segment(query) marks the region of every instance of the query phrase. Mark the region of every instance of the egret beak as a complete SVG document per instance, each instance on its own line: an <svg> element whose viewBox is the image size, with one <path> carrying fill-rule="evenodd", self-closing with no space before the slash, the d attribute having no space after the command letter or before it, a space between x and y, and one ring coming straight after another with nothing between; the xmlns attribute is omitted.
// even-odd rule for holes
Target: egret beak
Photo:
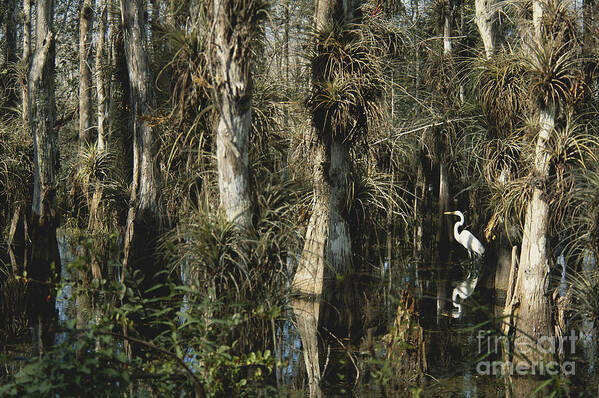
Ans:
<svg viewBox="0 0 599 398"><path fill-rule="evenodd" d="M455 212L451 212L447 211L443 213L446 215L455 215Z"/></svg>

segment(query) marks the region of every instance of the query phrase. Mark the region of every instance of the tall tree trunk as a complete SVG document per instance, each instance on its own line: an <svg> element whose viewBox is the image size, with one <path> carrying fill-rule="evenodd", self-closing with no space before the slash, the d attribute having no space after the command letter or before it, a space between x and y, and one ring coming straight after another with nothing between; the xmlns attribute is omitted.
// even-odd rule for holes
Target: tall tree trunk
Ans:
<svg viewBox="0 0 599 398"><path fill-rule="evenodd" d="M99 0L98 7L98 40L96 45L95 64L96 87L97 101L97 146L99 151L103 151L107 149L107 134L108 126L107 124L110 106L109 105L109 84L106 78L104 56L104 49L106 41L107 21L108 5L106 0Z"/></svg>
<svg viewBox="0 0 599 398"><path fill-rule="evenodd" d="M329 231L329 250L330 256L329 260L331 268L334 272L343 275L347 275L352 269L352 257L351 240L349 230L349 226L346 218L347 186L347 182L350 176L350 169L349 144L344 142L339 137L334 137L331 143L330 156L330 165L328 174L330 183L330 208Z"/></svg>
<svg viewBox="0 0 599 398"><path fill-rule="evenodd" d="M496 51L497 41L497 14L496 5L494 0L475 0L475 21L482 39L487 59L490 59Z"/></svg>
<svg viewBox="0 0 599 398"><path fill-rule="evenodd" d="M100 0L98 6L98 40L96 45L95 64L96 87L97 99L97 149L100 154L107 150L107 140L108 120L110 105L107 93L110 89L109 84L106 78L104 58L104 51L107 21L107 9L108 5L105 0ZM97 230L100 226L102 217L100 206L102 198L102 181L95 181L95 187L92 199L89 208L89 215L88 228L91 230ZM92 259L92 272L94 277L101 278L99 263L94 266L94 262Z"/></svg>
<svg viewBox="0 0 599 398"><path fill-rule="evenodd" d="M91 141L92 116L91 93L91 71L90 56L91 48L90 44L91 40L91 29L93 13L93 9L92 0L84 0L80 13L79 40L79 147L80 156ZM88 276L88 269L78 271L78 279L79 285L76 299L77 319L77 328L82 328L86 325L89 303L89 299L87 290ZM85 198L89 209L90 201L89 194L87 186L79 186L81 193Z"/></svg>
<svg viewBox="0 0 599 398"><path fill-rule="evenodd" d="M291 302L297 320L298 328L303 346L304 360L308 377L310 398L322 397L320 386L321 379L318 344L318 327L322 295L328 233L329 227L330 186L328 180L326 147L314 129L311 135L311 142L313 178L313 191L312 212L308 225L304 245L298 266L292 282L292 291L296 298ZM320 29L327 23L333 0L316 0L315 15L315 21L316 29Z"/></svg>
<svg viewBox="0 0 599 398"><path fill-rule="evenodd" d="M436 301L437 319L437 323L439 323L444 312L448 301L448 253L448 234L447 221L444 212L448 210L449 196L449 192L448 179L446 165L442 159L439 165L439 176L438 211L438 221L436 237L437 249L437 296Z"/></svg>
<svg viewBox="0 0 599 398"><path fill-rule="evenodd" d="M220 206L227 218L241 231L251 230L252 223L251 200L249 187L248 156L249 137L251 126L251 109L252 91L251 68L251 41L258 32L257 20L260 10L243 10L244 7L256 7L258 2L252 1L247 3L231 0L214 0L212 9L214 25L212 64L216 89L219 116L216 132L217 160ZM235 18L241 14L245 18Z"/></svg>
<svg viewBox="0 0 599 398"><path fill-rule="evenodd" d="M31 54L31 0L23 0L23 49L22 62L26 68L26 70L29 70L29 66ZM29 112L29 100L27 82L22 85L22 116L24 124L28 124Z"/></svg>
<svg viewBox="0 0 599 398"><path fill-rule="evenodd" d="M550 338L554 335L551 323L551 306L549 290L550 269L548 260L549 254L547 238L547 232L549 220L549 207L544 190L549 173L550 156L547 146L555 125L556 111L556 104L549 103L538 107L539 132L536 139L533 169L534 176L537 180L533 189L531 201L527 205L518 273L517 298L520 304L517 313L516 330L515 334L517 341L525 341L535 346L540 337ZM541 29L544 4L539 0L534 0L533 5L533 45L542 46L543 39ZM535 364L551 361L551 354L536 350L525 350L525 358L514 356L514 365L529 361Z"/></svg>
<svg viewBox="0 0 599 398"><path fill-rule="evenodd" d="M56 176L59 165L57 138L54 127L56 118L54 77L55 47L53 32L53 0L39 0L37 7L36 48L29 71L28 87L30 110L29 116L31 133L34 143L34 184L31 220L30 227L32 244L31 259L27 273L32 282L29 288L30 296L30 310L37 324L38 335L36 340L40 343L39 352L43 353L52 341L49 331L50 324L55 320L55 289L53 284L60 276L61 267L56 235L59 220L57 205L57 180Z"/></svg>
<svg viewBox="0 0 599 398"><path fill-rule="evenodd" d="M147 118L155 105L153 83L147 49L145 11L142 0L122 0L121 5L121 14L123 26L124 44L129 82L130 97L133 113L132 117L133 131L133 168L130 201L124 244L123 279L126 273L140 270L144 276L140 287L144 296L147 289L163 281L163 276L157 274L163 269L157 258L157 242L161 229L161 216L157 188L159 177L159 171L155 165L155 132ZM152 295L160 296L164 292L164 288L153 291Z"/></svg>
<svg viewBox="0 0 599 398"><path fill-rule="evenodd" d="M4 63L1 68L4 70L11 70L17 62L17 20L18 16L17 12L19 8L16 0L6 0L3 5L5 10L3 25L4 53ZM8 110L15 113L18 101L17 86L13 73L4 73L2 79L2 84L5 96L2 100L4 109Z"/></svg>
<svg viewBox="0 0 599 398"><path fill-rule="evenodd" d="M314 139L312 145L313 191L312 213L309 221L304 246L297 269L292 282L292 290L297 298L292 301L292 305L298 324L298 328L302 342L304 359L308 376L310 397L321 397L320 384L320 369L317 337L322 289L325 264L326 240L328 235L329 223L330 188L327 182L325 169L326 155L324 146L313 132Z"/></svg>
<svg viewBox="0 0 599 398"><path fill-rule="evenodd" d="M547 147L547 142L552 134L555 122L555 106L542 107L539 111L539 132L536 143L535 152L534 172L539 181L533 189L532 199L527 206L518 274L517 299L520 304L517 312L516 333L516 341L526 341L535 346L539 338L553 336L553 329L551 325L551 307L549 289L550 269L548 260L549 252L547 245L547 231L549 219L549 208L543 188L548 177L550 156ZM528 358L514 357L514 363L524 363L528 360L535 364L551 361L551 355L535 350L529 350L524 354Z"/></svg>
<svg viewBox="0 0 599 398"><path fill-rule="evenodd" d="M80 15L79 57L79 141L82 146L90 144L91 138L92 116L91 93L91 47L91 29L93 13L93 5L92 0L84 0Z"/></svg>

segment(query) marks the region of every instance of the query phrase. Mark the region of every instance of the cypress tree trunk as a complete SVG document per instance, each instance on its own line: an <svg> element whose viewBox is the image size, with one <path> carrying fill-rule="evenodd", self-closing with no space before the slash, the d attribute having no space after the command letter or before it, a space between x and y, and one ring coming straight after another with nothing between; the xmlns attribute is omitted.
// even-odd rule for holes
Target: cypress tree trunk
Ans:
<svg viewBox="0 0 599 398"><path fill-rule="evenodd" d="M339 137L334 137L331 143L330 156L329 178L330 184L330 208L329 231L329 240L330 264L333 271L346 276L352 269L352 252L349 226L346 219L347 187L347 182L350 176L350 167L349 144L344 142Z"/></svg>
<svg viewBox="0 0 599 398"><path fill-rule="evenodd" d="M95 62L96 87L97 97L97 149L100 154L107 150L107 137L109 109L110 109L108 92L109 90L109 85L104 72L104 60L103 53L105 44L107 9L106 0L100 0L98 7L99 12L98 25L98 39L96 47ZM89 215L88 228L91 230L96 230L100 227L102 216L100 206L103 192L102 187L102 181L96 181L93 196L89 208ZM101 279L101 274L99 264L92 260L92 272L96 278Z"/></svg>
<svg viewBox="0 0 599 398"><path fill-rule="evenodd" d="M235 224L240 231L247 231L251 229L252 223L251 200L249 186L248 161L248 150L251 119L252 82L251 77L251 43L258 30L257 24L260 12L258 1L252 0L245 3L238 0L214 0L212 10L214 26L212 65L216 86L217 104L219 115L216 131L217 160L220 206L229 221Z"/></svg>
<svg viewBox="0 0 599 398"><path fill-rule="evenodd" d="M54 127L56 115L55 100L54 69L55 45L53 33L53 0L40 0L37 5L36 49L29 70L28 87L30 110L29 116L31 133L34 141L34 187L30 228L32 244L31 257L27 271L31 283L28 290L30 294L30 313L37 324L39 352L41 355L53 341L48 328L55 319L55 289L53 284L60 276L60 260L56 235L59 219L57 212L57 182L56 175L59 164L57 139Z"/></svg>
<svg viewBox="0 0 599 398"><path fill-rule="evenodd" d="M556 108L555 104L550 103L538 106L539 130L535 145L535 156L532 170L536 180L531 199L527 206L518 273L517 298L520 304L516 314L516 341L521 341L523 346L520 351L526 350L524 341L536 348L536 344L539 338L544 337L549 338L553 337L553 329L551 321L551 307L550 296L548 292L550 271L548 259L549 253L547 238L547 232L549 220L549 208L544 189L548 178L550 157L547 146L547 142L555 127ZM530 362L537 365L542 362L551 361L551 353L546 353L535 349L524 351L525 358L514 356L514 365ZM543 4L536 0L533 3L533 24L534 28L533 45L542 45L541 23L543 16ZM514 350L519 351L517 344Z"/></svg>
<svg viewBox="0 0 599 398"><path fill-rule="evenodd" d="M155 164L155 137L154 130L147 119L155 104L153 89L153 83L147 49L145 11L142 0L122 0L121 5L121 14L123 26L124 45L129 81L130 98L133 112L132 120L133 128L133 168L130 201L124 244L123 281L126 272L141 271L144 277L140 287L143 295L149 288L162 281L162 276L156 274L163 269L156 258L157 242L161 228L160 208L157 191L159 172ZM151 295L159 295L164 293L164 289L157 289Z"/></svg>
<svg viewBox="0 0 599 398"><path fill-rule="evenodd" d="M106 74L104 71L104 55L105 39L107 28L107 9L108 7L107 0L99 0L98 7L98 39L96 47L95 62L96 89L97 99L97 145L99 151L104 151L107 147L106 139L108 127L109 105L109 83L106 78Z"/></svg>
<svg viewBox="0 0 599 398"><path fill-rule="evenodd" d="M326 157L324 145L315 136L312 145L313 195L312 212L306 233L305 241L298 266L292 284L292 291L299 296L292 301L292 306L294 310L303 347L304 360L308 377L310 397L321 397L320 382L321 378L317 339L321 297L325 264L326 241L328 236L329 222L330 188L327 182L325 165Z"/></svg>
<svg viewBox="0 0 599 398"><path fill-rule="evenodd" d="M475 21L482 39L487 59L490 59L496 51L497 42L497 14L495 2L492 0L475 0Z"/></svg>
<svg viewBox="0 0 599 398"><path fill-rule="evenodd" d="M553 337L553 329L551 325L551 305L548 291L550 271L548 260L549 252L547 245L547 232L549 217L549 208L543 188L549 172L549 160L550 156L547 150L547 142L553 130L555 121L555 106L546 106L539 109L539 121L540 129L535 148L535 156L534 173L539 180L533 191L532 198L527 207L518 274L517 299L520 304L517 314L516 329L516 339L523 342L527 341L535 347L539 337ZM530 350L524 354L534 364L551 361L551 354ZM515 357L514 363L526 363L526 359Z"/></svg>
<svg viewBox="0 0 599 398"><path fill-rule="evenodd" d="M18 8L16 0L7 0L4 2L5 12L3 24L4 54L4 63L1 68L4 70L9 70L13 68L17 61L17 20L18 16L17 14ZM4 90L3 107L11 112L17 107L18 99L16 84L13 73L7 73L3 75L2 83ZM6 113L3 109L2 113Z"/></svg>
<svg viewBox="0 0 599 398"><path fill-rule="evenodd" d="M79 135L80 155L91 142L92 115L91 96L91 77L90 54L91 28L93 12L91 0L85 0L82 6L80 14L79 39ZM78 279L79 285L76 299L77 319L77 328L83 328L87 321L87 317L89 302L87 289L88 277L88 269L78 271L79 276ZM85 197L88 207L90 206L90 200L87 186L80 186L81 192ZM75 203L81 203L77 199Z"/></svg>
<svg viewBox="0 0 599 398"><path fill-rule="evenodd" d="M79 137L80 145L86 145L90 143L92 121L91 90L91 50L90 46L91 38L91 28L93 13L93 9L92 0L85 0L82 6L80 18L79 55Z"/></svg>
<svg viewBox="0 0 599 398"><path fill-rule="evenodd" d="M23 49L22 62L28 71L29 65L31 54L31 0L23 0ZM22 87L22 116L24 124L28 124L29 112L29 100L27 82L23 82Z"/></svg>

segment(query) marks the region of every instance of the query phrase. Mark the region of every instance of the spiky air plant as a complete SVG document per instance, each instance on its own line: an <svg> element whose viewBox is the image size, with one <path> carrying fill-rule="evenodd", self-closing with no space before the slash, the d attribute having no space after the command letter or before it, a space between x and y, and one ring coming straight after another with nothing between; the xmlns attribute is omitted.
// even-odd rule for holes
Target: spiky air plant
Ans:
<svg viewBox="0 0 599 398"><path fill-rule="evenodd" d="M573 301L572 310L573 308L573 320L580 321L585 319L595 321L599 320L599 295L596 294L599 289L599 271L595 269L590 271L586 271L570 274L567 278L570 288Z"/></svg>
<svg viewBox="0 0 599 398"><path fill-rule="evenodd" d="M32 139L27 129L22 126L22 122L14 118L0 122L0 156L0 189L2 200L9 204L22 203L29 203L31 195L30 191L33 184L33 160ZM0 217L7 216L3 214Z"/></svg>
<svg viewBox="0 0 599 398"><path fill-rule="evenodd" d="M572 44L554 40L548 40L536 46L532 46L527 52L528 56L523 57L523 64L526 71L525 75L529 80L529 91L532 101L542 106L548 106L552 104L556 106L566 106L576 101L579 97L576 93L583 80L583 74L581 70L581 60L578 56L578 49L570 48Z"/></svg>
<svg viewBox="0 0 599 398"><path fill-rule="evenodd" d="M569 195L562 199L562 206L565 210L558 225L562 228L562 237L560 244L565 248L569 257L579 264L583 264L590 253L595 259L599 258L599 162L595 161L587 161L585 169L574 169L579 172L570 172L566 182L569 189ZM599 145L595 145L596 151L599 151Z"/></svg>
<svg viewBox="0 0 599 398"><path fill-rule="evenodd" d="M347 25L329 24L314 33L314 40L317 44L310 56L313 74L313 92L307 103L312 112L314 124L318 133L326 143L336 136L342 141L353 142L365 134L382 115L379 101L383 86L380 57L373 51L376 47L372 36L361 30L359 25Z"/></svg>
<svg viewBox="0 0 599 398"><path fill-rule="evenodd" d="M487 121L490 134L495 137L502 137L509 136L523 113L527 113L528 107L526 99L527 85L524 76L524 69L516 54L509 49L500 52L490 59L482 61L476 69L475 81L474 85L477 89L477 95L480 102L482 112Z"/></svg>
<svg viewBox="0 0 599 398"><path fill-rule="evenodd" d="M92 184L98 181L107 180L110 176L114 161L114 154L105 150L99 150L96 144L94 143L84 147L81 152L78 158L75 178L86 190L90 188Z"/></svg>

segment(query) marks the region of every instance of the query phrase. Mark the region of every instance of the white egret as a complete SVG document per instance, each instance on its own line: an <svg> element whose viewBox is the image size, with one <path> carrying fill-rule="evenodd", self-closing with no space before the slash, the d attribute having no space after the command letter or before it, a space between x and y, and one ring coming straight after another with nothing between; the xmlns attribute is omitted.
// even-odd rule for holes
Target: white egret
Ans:
<svg viewBox="0 0 599 398"><path fill-rule="evenodd" d="M460 232L458 229L464 224L464 214L460 211L454 211L452 212L446 212L443 214L460 216L460 220L454 224L454 238L459 243L468 251L469 258L472 259L473 252L477 256L483 256L485 249L481 242L469 231L464 229ZM465 280L461 282L453 289L452 296L452 300L453 306L457 308L457 312L452 312L452 318L460 318L462 314L462 305L457 302L458 297L464 300L470 297L473 293L476 287L478 280L478 271L474 276L470 272Z"/></svg>
<svg viewBox="0 0 599 398"><path fill-rule="evenodd" d="M453 290L452 295L452 300L453 306L457 308L457 312L452 312L452 318L460 318L462 314L462 305L457 303L458 296L463 300L464 300L470 297L473 293L477 284L478 280L478 274L474 276L469 273L466 279L458 284Z"/></svg>
<svg viewBox="0 0 599 398"><path fill-rule="evenodd" d="M452 212L446 212L443 214L450 215L455 215L460 217L460 220L454 224L454 236L456 241L466 248L468 252L469 257L472 258L472 254L474 253L479 256L483 256L485 249L481 242L468 230L462 230L460 233L458 230L459 227L463 226L464 222L464 214L460 211L454 211Z"/></svg>

